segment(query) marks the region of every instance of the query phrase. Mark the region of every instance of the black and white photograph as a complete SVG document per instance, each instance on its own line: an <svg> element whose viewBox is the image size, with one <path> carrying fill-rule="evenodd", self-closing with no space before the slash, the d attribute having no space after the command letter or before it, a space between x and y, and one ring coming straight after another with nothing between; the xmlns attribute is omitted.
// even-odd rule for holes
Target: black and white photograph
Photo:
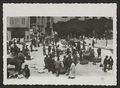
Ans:
<svg viewBox="0 0 120 88"><path fill-rule="evenodd" d="M116 28L116 4L3 4L3 51L3 81L5 85L13 84L14 85L47 85L116 85L117 81L116 75L117 69L116 65L117 61L116 46L117 48L116 39L116 33L117 35Z"/></svg>

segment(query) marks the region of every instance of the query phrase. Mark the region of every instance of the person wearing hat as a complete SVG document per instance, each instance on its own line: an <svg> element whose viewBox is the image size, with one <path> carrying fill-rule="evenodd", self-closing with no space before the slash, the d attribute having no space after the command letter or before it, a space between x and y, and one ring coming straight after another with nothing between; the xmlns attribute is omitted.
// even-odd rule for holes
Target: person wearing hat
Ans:
<svg viewBox="0 0 120 88"><path fill-rule="evenodd" d="M107 67L108 61L108 56L106 56L103 63L104 65L104 72L108 72L106 71Z"/></svg>
<svg viewBox="0 0 120 88"><path fill-rule="evenodd" d="M98 57L102 56L101 55L101 48L99 48L97 49Z"/></svg>
<svg viewBox="0 0 120 88"><path fill-rule="evenodd" d="M67 64L66 62L67 66L67 74L65 75L69 75L70 71L70 68L73 61L72 62L71 54L69 54L67 58Z"/></svg>
<svg viewBox="0 0 120 88"><path fill-rule="evenodd" d="M108 60L108 67L109 69L107 70L112 70L113 64L113 60L111 56L110 56Z"/></svg>

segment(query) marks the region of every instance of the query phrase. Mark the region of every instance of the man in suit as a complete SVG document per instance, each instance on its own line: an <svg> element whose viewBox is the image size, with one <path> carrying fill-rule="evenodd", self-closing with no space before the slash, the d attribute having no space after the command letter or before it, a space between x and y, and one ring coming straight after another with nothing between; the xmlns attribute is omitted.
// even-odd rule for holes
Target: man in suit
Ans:
<svg viewBox="0 0 120 88"><path fill-rule="evenodd" d="M108 65L109 70L112 70L113 64L113 60L111 56L110 57L108 60L108 64L109 66Z"/></svg>
<svg viewBox="0 0 120 88"><path fill-rule="evenodd" d="M108 72L106 71L107 67L108 61L108 56L106 56L103 63L104 65L104 72Z"/></svg>

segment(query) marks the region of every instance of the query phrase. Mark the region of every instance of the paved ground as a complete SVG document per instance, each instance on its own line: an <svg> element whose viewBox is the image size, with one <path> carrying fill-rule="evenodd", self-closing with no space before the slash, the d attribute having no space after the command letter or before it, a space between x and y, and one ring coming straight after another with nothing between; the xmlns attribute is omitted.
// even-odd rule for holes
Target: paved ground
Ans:
<svg viewBox="0 0 120 88"><path fill-rule="evenodd" d="M104 74L107 74L103 72L101 67L99 67L99 65L100 63L96 64L98 65L92 65L92 62L91 62L87 65L80 65L79 63L76 67L76 75L85 75L83 76L88 75L86 76L91 75L89 76L94 75L92 76L97 75L103 75L104 77ZM42 67L44 66L44 58L42 50L42 47L41 47L37 49L39 50L38 51L32 52L31 55L34 59L29 61L27 60L25 64L29 64L30 66L30 67L34 64L36 64L39 68L39 66ZM107 55L112 55L110 51L106 50L102 50L103 54L102 52L102 62L103 60L106 54ZM31 72L32 75L37 75L35 74L42 75L35 72L37 71L33 68L32 69ZM108 73L108 75L112 74L112 71L110 71L106 73ZM63 57L64 56L61 56L61 60ZM97 52L95 52L96 53L97 55ZM96 51L96 49L94 50Z"/></svg>
<svg viewBox="0 0 120 88"><path fill-rule="evenodd" d="M113 40L107 40L107 47L106 44L106 40L97 40L97 42L98 43L95 43L95 47L101 47L107 49L113 49ZM88 43L86 44L92 43L92 38L88 39L86 39L84 40ZM95 42L96 42L96 41L95 39Z"/></svg>
<svg viewBox="0 0 120 88"><path fill-rule="evenodd" d="M95 65L92 65L92 63L86 64L88 65L83 65L77 64L76 69L76 78L72 80L76 80L74 82L70 80L68 80L66 75L61 75L58 77L55 76L57 75L50 73L47 72L47 71L44 73L38 73L36 69L32 67L34 66L32 65L37 65L38 68L44 66L44 58L42 50L42 47L40 47L35 49L38 49L38 51L35 51L31 53L31 55L33 59L32 60L28 60L23 64L23 68L25 64L28 64L30 68L31 73L31 77L29 79L28 78L26 83L26 79L20 79L25 81L21 81L16 79L11 79L7 80L8 84L9 82L10 84L16 82L14 83L18 83L22 82L21 83L25 82L26 84L30 82L37 84L55 84L53 83L57 81L58 85L59 83L62 84L66 83L69 84L67 83L81 84L81 83L83 84L87 82L87 84L88 84L92 83L93 84L92 82L93 80L95 84L96 82L96 85L100 83L101 84L102 82L102 84L106 83L110 84L114 83L113 84L115 83L109 80L113 80L116 78L112 75L115 73L115 69L111 71L106 72L106 73L102 71L102 69L103 68L99 67L99 64ZM102 62L105 55L110 55L108 56L112 55L111 51L107 50L102 50ZM35 81L35 79L39 80L39 82ZM66 81L65 82L61 81L61 79ZM96 52L96 47L95 49L95 54ZM62 55L61 58L63 57ZM42 78L42 82L41 80ZM79 79L79 83L78 81Z"/></svg>

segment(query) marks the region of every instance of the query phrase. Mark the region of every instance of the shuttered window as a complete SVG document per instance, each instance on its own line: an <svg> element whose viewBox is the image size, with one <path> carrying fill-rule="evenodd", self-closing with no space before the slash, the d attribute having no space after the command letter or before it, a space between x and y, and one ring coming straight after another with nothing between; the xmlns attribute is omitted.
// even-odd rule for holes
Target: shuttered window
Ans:
<svg viewBox="0 0 120 88"><path fill-rule="evenodd" d="M25 18L22 18L22 24L25 25Z"/></svg>
<svg viewBox="0 0 120 88"><path fill-rule="evenodd" d="M14 21L13 17L10 17L10 24L13 25L14 23Z"/></svg>

